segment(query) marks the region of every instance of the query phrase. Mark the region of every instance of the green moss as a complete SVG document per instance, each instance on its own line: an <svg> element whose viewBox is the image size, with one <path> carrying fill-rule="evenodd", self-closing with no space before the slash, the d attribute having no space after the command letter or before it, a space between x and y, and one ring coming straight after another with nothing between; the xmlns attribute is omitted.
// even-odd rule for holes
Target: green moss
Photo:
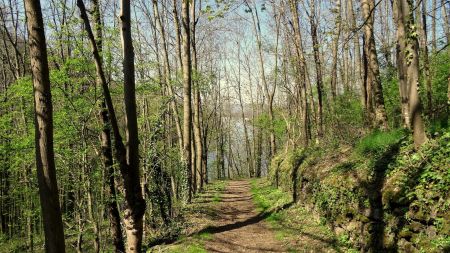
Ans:
<svg viewBox="0 0 450 253"><path fill-rule="evenodd" d="M289 151L273 160L271 166L277 166L279 185L284 191L292 191L292 173L295 163L300 157L302 162L299 168L297 182L301 203L312 208L320 215L321 224L340 227L349 232L348 240L350 244L366 240L359 237L367 237L370 232L372 221L368 216L374 203L374 199L381 194L382 199L383 221L386 226L384 232L386 246L395 247L391 237L395 234L411 241L411 247L422 249L426 252L440 252L444 249L449 250L447 236L450 232L450 157L450 130L441 130L416 152L411 136L401 129L387 132L376 131L368 135L357 144L353 152L347 152L348 148L323 149L319 152L317 147L305 150ZM348 222L357 222L363 225L364 231L359 233L348 231ZM265 210L274 204L264 197L271 194L265 193L260 201ZM269 217L277 222L278 217ZM274 183L275 176L269 179ZM400 222L406 225L399 227ZM281 221L289 218L281 217ZM424 226L417 226L418 222Z"/></svg>
<svg viewBox="0 0 450 253"><path fill-rule="evenodd" d="M443 236L439 236L438 238L431 240L431 244L433 248L433 249L442 250L449 250L450 248L450 237L449 235L445 235Z"/></svg>

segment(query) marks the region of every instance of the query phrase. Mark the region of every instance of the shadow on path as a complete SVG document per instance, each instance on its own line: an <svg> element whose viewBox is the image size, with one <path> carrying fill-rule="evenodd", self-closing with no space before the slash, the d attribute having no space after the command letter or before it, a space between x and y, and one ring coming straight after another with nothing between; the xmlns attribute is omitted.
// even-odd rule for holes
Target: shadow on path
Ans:
<svg viewBox="0 0 450 253"><path fill-rule="evenodd" d="M262 221L273 214L274 213L279 212L280 210L288 208L293 205L293 201L277 208L271 211L268 211L262 212L243 221L239 221L234 223L218 226L210 226L203 229L195 233L190 235L190 236L198 234L207 233L215 234L233 230L241 228L250 225L258 223Z"/></svg>

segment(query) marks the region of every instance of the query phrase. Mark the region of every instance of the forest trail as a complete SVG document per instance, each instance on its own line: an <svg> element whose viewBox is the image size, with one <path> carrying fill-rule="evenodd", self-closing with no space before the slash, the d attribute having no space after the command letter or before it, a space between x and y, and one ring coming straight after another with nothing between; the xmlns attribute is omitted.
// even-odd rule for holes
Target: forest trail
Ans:
<svg viewBox="0 0 450 253"><path fill-rule="evenodd" d="M252 200L252 196L250 191L251 187L248 181L241 180L239 181L230 181L221 196L221 201L217 207L218 215L215 226L210 227L206 230L214 235L209 242L205 245L205 249L209 252L286 252L281 241L275 239L274 232L270 230L264 220L267 217L262 213L258 212Z"/></svg>

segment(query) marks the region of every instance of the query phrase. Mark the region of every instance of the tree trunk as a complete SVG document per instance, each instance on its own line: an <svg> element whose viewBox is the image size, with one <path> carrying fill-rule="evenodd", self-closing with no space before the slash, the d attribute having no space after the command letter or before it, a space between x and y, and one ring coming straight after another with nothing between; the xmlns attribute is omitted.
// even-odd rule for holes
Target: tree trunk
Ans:
<svg viewBox="0 0 450 253"><path fill-rule="evenodd" d="M105 172L105 180L106 180L109 198L107 205L108 213L111 225L111 236L113 240L113 244L116 252L125 252L125 246L122 234L122 228L120 222L120 217L119 210L117 206L117 198L113 162L111 131L110 127L111 123L105 97L101 103L100 118L102 126L101 138L102 155L102 159ZM103 48L103 43L102 26L100 12L100 8L98 0L93 0L94 16L96 36L98 38L94 39L93 33L91 27L86 25L89 21L87 17L86 9L83 2L79 0L77 3L81 13L81 17L85 23L85 28L90 36L89 36L92 48L95 44L94 56L97 70L102 69L103 62L101 57L101 53ZM103 80L107 86L106 79L102 71L102 72L97 71L97 83L101 86L103 86Z"/></svg>
<svg viewBox="0 0 450 253"><path fill-rule="evenodd" d="M335 11L335 26L333 34L333 41L332 52L333 58L331 70L332 71L331 82L331 91L332 97L334 100L337 94L337 83L338 77L337 79L338 64L337 66L338 60L338 51L339 41L341 30L342 25L341 16L341 1L339 0L335 0L333 11L334 13Z"/></svg>
<svg viewBox="0 0 450 253"><path fill-rule="evenodd" d="M403 24L405 28L404 37L400 37L398 41L405 41L405 50L399 54L403 59L405 69L407 90L408 90L409 102L409 113L411 120L411 124L413 132L414 143L416 148L419 148L427 139L422 118L422 107L419 94L418 95L419 73L419 64L418 53L419 47L417 38L415 28L407 22L414 23L414 17L411 11L411 0L396 0L396 4L398 15L398 24L399 29Z"/></svg>
<svg viewBox="0 0 450 253"><path fill-rule="evenodd" d="M393 12L395 23L397 24L396 37L397 41L396 50L396 60L399 82L399 91L401 103L401 109L403 125L405 128L409 129L411 128L409 111L409 100L408 87L406 73L406 63L404 60L404 54L406 54L406 31L403 12L400 10L399 1L395 1L393 7Z"/></svg>
<svg viewBox="0 0 450 253"><path fill-rule="evenodd" d="M245 146L246 151L246 155L247 169L250 175L252 174L253 168L253 164L251 159L252 157L252 153L251 149L249 136L247 123L245 113L241 87L241 55L240 57L241 47L239 42L237 43L238 63L238 74L237 78L238 78L236 87L237 91L238 98L241 111L241 117L244 130Z"/></svg>
<svg viewBox="0 0 450 253"><path fill-rule="evenodd" d="M442 10L442 17L444 21L443 20L444 28L444 32L447 40L447 44L449 44L450 42L450 23L447 4L446 0L441 0Z"/></svg>
<svg viewBox="0 0 450 253"><path fill-rule="evenodd" d="M124 182L125 200L125 207L124 222L126 227L127 237L127 252L140 252L141 250L143 224L142 219L145 212L145 202L142 197L141 185L139 178L139 163L137 151L137 131L136 112L134 96L134 63L133 50L131 42L130 17L130 1L122 1L122 15L121 13L123 39L124 53L124 70L125 90L124 94L125 98L125 109L126 113L131 115L126 115L128 147L126 149L119 130L118 123L102 64L101 58L95 40L86 12L84 4L82 0L77 0L77 4L80 9L82 18L90 41L95 62L97 74L100 78L103 92L110 122L114 137L115 153Z"/></svg>
<svg viewBox="0 0 450 253"><path fill-rule="evenodd" d="M309 137L308 112L308 102L306 88L306 63L304 55L299 21L298 5L297 0L290 0L290 6L293 17L293 23L296 54L296 64L298 71L296 78L298 89L300 90L301 114L303 123L302 132L305 147L309 145L310 135Z"/></svg>
<svg viewBox="0 0 450 253"><path fill-rule="evenodd" d="M348 0L348 7L349 15L351 19L351 27L355 34L354 34L353 38L354 56L355 54L354 66L356 74L356 81L359 85L360 88L361 86L361 93L362 105L365 106L366 104L366 98L364 82L363 75L363 65L361 53L360 42L360 35L357 27L355 13L354 15L353 2L352 0Z"/></svg>
<svg viewBox="0 0 450 253"><path fill-rule="evenodd" d="M198 77L199 75L198 71L196 39L196 24L197 24L195 8L196 8L196 2L197 1L193 0L190 7L191 17L191 37L192 59L192 67L195 79L193 80L194 88L194 99L193 103L194 109L194 117L193 121L195 148L194 153L195 151L196 162L193 166L195 167L196 180L198 180L196 183L197 186L201 191L203 186L202 182L203 180L202 176L203 164L203 154L201 123L200 119L201 111L201 106L200 85L198 81Z"/></svg>
<svg viewBox="0 0 450 253"><path fill-rule="evenodd" d="M25 0L25 6L29 38L29 42L34 91L35 127L36 167L37 173L42 214L44 222L45 244L46 252L53 253L65 253L65 242L61 212L60 208L54 156L53 139L53 113L47 53L45 34L40 1L32 0Z"/></svg>
<svg viewBox="0 0 450 253"><path fill-rule="evenodd" d="M125 196L126 202L124 216L124 223L126 228L127 240L127 252L141 252L143 228L143 216L145 212L145 202L142 196L139 167L139 145L136 108L135 85L134 50L132 42L131 29L130 6L130 0L121 0L121 12L120 16L121 24L121 32L123 55L124 94L125 116L125 128L127 143L126 148L127 166L127 170L123 171Z"/></svg>
<svg viewBox="0 0 450 253"><path fill-rule="evenodd" d="M168 44L166 40L166 33L159 14L158 5L156 0L153 0L153 10L156 21L156 24L160 32L161 37L162 41L163 55L164 62L165 84L171 98L170 105L174 115L172 116L174 117L179 147L180 151L180 155L182 155L183 147L183 141L182 130L176 100L176 95L173 88L171 78L171 73L169 61Z"/></svg>
<svg viewBox="0 0 450 253"><path fill-rule="evenodd" d="M185 168L185 196L185 202L190 204L192 196L192 191L191 187L192 183L192 168L191 155L192 157L191 148L191 126L192 122L191 89L191 67L190 36L190 19L189 10L190 0L182 0L182 51L183 73L183 111L184 115L183 140L183 160Z"/></svg>
<svg viewBox="0 0 450 253"><path fill-rule="evenodd" d="M386 111L385 110L383 93L380 75L376 48L375 43L373 23L374 18L375 6L375 0L364 0L361 2L365 21L366 20L364 27L365 37L365 45L364 45L368 66L368 73L369 79L372 84L369 86L373 88L374 105L375 109L375 126L380 128L383 130L387 130L388 128Z"/></svg>
<svg viewBox="0 0 450 253"><path fill-rule="evenodd" d="M320 47L317 34L317 30L316 11L314 1L311 1L311 12L309 17L310 21L311 33L313 45L314 56L316 72L316 76L318 99L318 134L319 140L323 135L323 112L322 91L323 87L322 74L322 69L319 49Z"/></svg>
<svg viewBox="0 0 450 253"><path fill-rule="evenodd" d="M181 28L180 28L177 5L178 0L173 0L173 7L172 11L174 20L175 31L176 31L175 35L176 41L177 57L179 64L180 68L183 69L183 65L181 41Z"/></svg>
<svg viewBox="0 0 450 253"><path fill-rule="evenodd" d="M422 0L422 9L421 13L422 21L422 49L423 57L424 61L423 66L425 73L426 92L427 98L427 108L428 116L432 118L432 110L433 112L432 103L432 77L430 71L430 63L428 49L428 40L427 35L428 37L427 24L427 10L426 6L428 1Z"/></svg>
<svg viewBox="0 0 450 253"><path fill-rule="evenodd" d="M274 118L273 111L273 98L274 90L270 91L265 72L265 66L263 53L262 42L262 35L261 30L260 19L258 14L258 10L255 3L252 7L246 2L248 8L254 10L251 12L252 16L252 22L256 40L259 59L259 66L261 74L261 78L263 86L265 93L268 98L268 104L269 118L271 127L270 132L270 148L272 155L275 153L275 135L273 131ZM261 170L261 163L257 160L256 172L256 176L260 178ZM259 160L261 159L262 149L260 153L260 147L258 146L262 144L258 142L257 155L257 159ZM258 139L261 137L259 133L262 129L258 129ZM279 35L277 30L277 44ZM259 112L263 114L263 109ZM264 104L264 101L261 102Z"/></svg>
<svg viewBox="0 0 450 253"><path fill-rule="evenodd" d="M431 13L432 19L432 52L436 52L437 50L437 38L436 27L436 23L437 15L436 17L437 11L437 0L432 0L432 15Z"/></svg>

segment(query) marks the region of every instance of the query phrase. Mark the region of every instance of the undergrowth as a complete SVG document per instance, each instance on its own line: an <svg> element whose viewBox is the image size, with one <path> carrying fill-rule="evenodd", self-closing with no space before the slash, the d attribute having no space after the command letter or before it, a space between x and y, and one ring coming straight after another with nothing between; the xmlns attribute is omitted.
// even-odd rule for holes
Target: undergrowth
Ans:
<svg viewBox="0 0 450 253"><path fill-rule="evenodd" d="M405 131L401 129L398 129L390 131L383 131L377 130L368 135L360 140L357 144L355 150L358 154L363 155L379 153L384 151L391 146L399 142L405 135Z"/></svg>
<svg viewBox="0 0 450 253"><path fill-rule="evenodd" d="M200 253L207 252L204 248L204 243L212 238L212 234L207 232L195 233L199 231L209 224L214 217L214 211L213 206L220 202L222 199L222 195L227 185L227 181L222 180L218 180L207 185L203 191L196 194L193 199L192 203L184 207L178 218L167 227L165 228L159 228L158 231L166 231L159 234L155 237L149 237L147 244L149 247L147 252L164 252L179 253L183 252L190 253ZM176 241L174 244L165 246L165 243L172 243ZM188 237L188 234L193 235Z"/></svg>
<svg viewBox="0 0 450 253"><path fill-rule="evenodd" d="M370 227L374 222L373 213L381 213L384 241L387 250L397 249L401 251L409 247L414 248L421 252L450 252L450 129L435 127L433 137L418 150L415 149L411 135L407 130L397 129L389 131L375 131L365 136L351 147L344 145L336 148L316 147L300 150L307 158L301 157L301 167L295 167L299 150L291 150L277 155L272 161L268 179L274 184L278 183L281 190L293 193L293 180L297 181L297 190L301 203L318 214L323 225L332 226L338 235L337 239L341 245L354 245L359 249L368 247L367 243L371 237ZM269 201L272 193L266 188L266 192L255 197L257 203L266 210L275 204ZM286 218L277 216L269 219L279 222ZM299 174L294 180L291 175L298 170ZM361 233L361 228L369 228Z"/></svg>
<svg viewBox="0 0 450 253"><path fill-rule="evenodd" d="M270 228L275 232L275 239L279 240L288 246L287 252L329 252L330 250L340 252L352 252L345 241L336 237L329 227L318 219L312 210L307 210L303 205L292 203L292 197L288 193L274 187L267 181L259 179L251 181L252 188L251 189L253 199L255 204L265 217L265 221L269 224Z"/></svg>

